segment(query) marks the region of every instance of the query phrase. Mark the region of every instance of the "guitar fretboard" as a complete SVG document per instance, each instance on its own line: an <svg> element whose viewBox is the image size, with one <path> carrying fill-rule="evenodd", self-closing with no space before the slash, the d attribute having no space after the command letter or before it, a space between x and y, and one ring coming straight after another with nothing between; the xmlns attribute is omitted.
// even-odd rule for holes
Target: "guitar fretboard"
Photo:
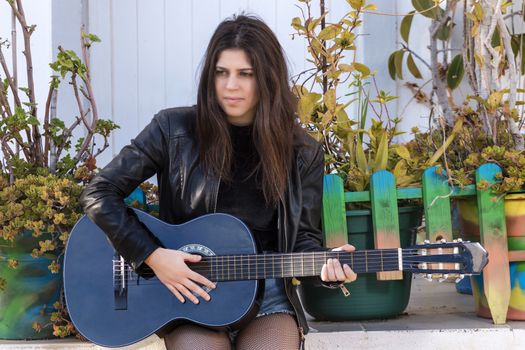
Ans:
<svg viewBox="0 0 525 350"><path fill-rule="evenodd" d="M382 250L365 250L353 252L336 252L332 251L282 254L238 255L206 256L198 263L189 265L191 269L214 281L250 280L271 278L316 276L321 274L322 267L328 259L337 259L343 264L347 264L357 273L361 273L385 271L396 271L400 269L399 249L384 249Z"/></svg>

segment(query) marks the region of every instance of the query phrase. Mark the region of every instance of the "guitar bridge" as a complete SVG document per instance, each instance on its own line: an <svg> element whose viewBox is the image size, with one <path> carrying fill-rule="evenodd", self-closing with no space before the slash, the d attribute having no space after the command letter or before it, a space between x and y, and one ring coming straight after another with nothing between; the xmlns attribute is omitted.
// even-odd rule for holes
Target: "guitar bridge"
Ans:
<svg viewBox="0 0 525 350"><path fill-rule="evenodd" d="M113 261L113 275L114 297L114 310L127 310L128 306L127 305L128 278L127 265L123 258L116 253L115 253Z"/></svg>

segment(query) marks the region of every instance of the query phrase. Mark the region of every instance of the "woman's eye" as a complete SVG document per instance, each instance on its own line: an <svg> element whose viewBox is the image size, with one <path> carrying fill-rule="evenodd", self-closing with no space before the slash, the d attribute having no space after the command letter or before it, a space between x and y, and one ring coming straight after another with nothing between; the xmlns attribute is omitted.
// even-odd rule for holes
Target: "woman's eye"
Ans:
<svg viewBox="0 0 525 350"><path fill-rule="evenodd" d="M226 74L226 72L222 70L218 70L214 73L218 76L222 76Z"/></svg>
<svg viewBox="0 0 525 350"><path fill-rule="evenodd" d="M241 76L249 77L253 76L253 73L251 72L241 72Z"/></svg>

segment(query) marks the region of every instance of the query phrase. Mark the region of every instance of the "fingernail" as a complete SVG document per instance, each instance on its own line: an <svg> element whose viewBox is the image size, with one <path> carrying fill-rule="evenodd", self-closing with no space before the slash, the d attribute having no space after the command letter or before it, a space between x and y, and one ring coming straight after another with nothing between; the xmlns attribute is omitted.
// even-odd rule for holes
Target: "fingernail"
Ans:
<svg viewBox="0 0 525 350"><path fill-rule="evenodd" d="M199 304L199 300L197 299L196 298L193 302L195 303L193 304Z"/></svg>

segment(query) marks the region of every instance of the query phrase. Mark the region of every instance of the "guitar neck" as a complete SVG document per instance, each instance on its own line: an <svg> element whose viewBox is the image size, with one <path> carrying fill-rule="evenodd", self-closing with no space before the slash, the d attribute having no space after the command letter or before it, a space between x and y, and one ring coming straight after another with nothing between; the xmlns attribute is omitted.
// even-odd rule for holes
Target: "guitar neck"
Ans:
<svg viewBox="0 0 525 350"><path fill-rule="evenodd" d="M347 264L357 273L361 273L402 270L402 250L393 247L393 249L371 250L364 250L352 252L334 251L281 254L237 255L204 256L199 263L190 265L191 269L214 281L254 280L259 279L290 277L320 276L322 267L328 259L337 259L343 264Z"/></svg>

